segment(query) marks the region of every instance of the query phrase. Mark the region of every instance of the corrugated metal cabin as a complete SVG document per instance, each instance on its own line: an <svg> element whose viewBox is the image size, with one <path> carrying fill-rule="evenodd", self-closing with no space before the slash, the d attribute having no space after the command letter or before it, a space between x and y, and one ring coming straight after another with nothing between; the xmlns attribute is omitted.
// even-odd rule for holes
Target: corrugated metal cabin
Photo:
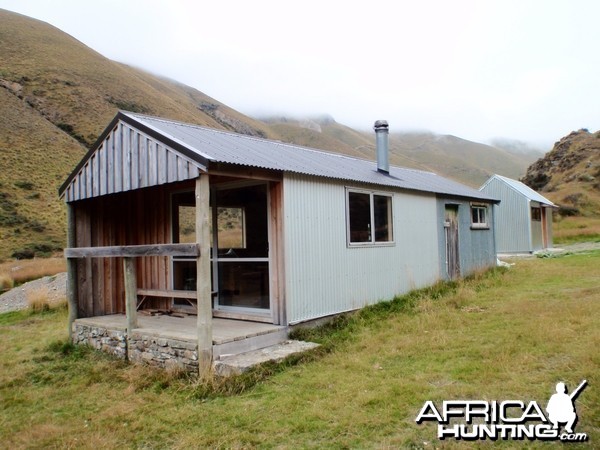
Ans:
<svg viewBox="0 0 600 450"><path fill-rule="evenodd" d="M430 172L388 166L387 160L387 122L376 122L377 162L126 112L119 112L59 190L68 206L68 247L65 251L69 272L70 332L94 325L85 319L104 317L123 318L124 350L133 360L131 336L152 327L143 311L176 310L197 313L196 329L191 331L192 341L197 338L197 359L201 368L220 354L241 351L216 336L230 320L274 327L280 340L289 326L352 310L446 279L455 278L495 265L493 197ZM253 347L267 344L263 327L242 337L260 337Z"/></svg>
<svg viewBox="0 0 600 450"><path fill-rule="evenodd" d="M495 207L496 246L498 253L531 253L553 247L552 236L552 213L557 207L554 203L519 181L495 174L481 186L480 191L487 195L500 199L501 203Z"/></svg>

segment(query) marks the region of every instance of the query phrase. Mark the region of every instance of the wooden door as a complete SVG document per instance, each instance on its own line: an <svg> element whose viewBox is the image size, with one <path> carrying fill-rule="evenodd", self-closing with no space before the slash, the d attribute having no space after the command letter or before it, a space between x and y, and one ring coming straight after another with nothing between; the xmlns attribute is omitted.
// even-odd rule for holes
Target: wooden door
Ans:
<svg viewBox="0 0 600 450"><path fill-rule="evenodd" d="M459 241L458 208L456 205L446 205L445 210L445 219L444 223L446 255L446 268L449 279L457 279L460 275Z"/></svg>

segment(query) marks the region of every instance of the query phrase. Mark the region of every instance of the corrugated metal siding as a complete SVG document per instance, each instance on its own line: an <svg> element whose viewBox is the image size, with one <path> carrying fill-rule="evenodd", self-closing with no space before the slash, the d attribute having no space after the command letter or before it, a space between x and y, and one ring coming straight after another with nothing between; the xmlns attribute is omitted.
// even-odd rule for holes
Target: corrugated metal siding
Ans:
<svg viewBox="0 0 600 450"><path fill-rule="evenodd" d="M199 165L189 160L176 151L151 138L126 124L119 122L89 158L72 180L65 190L65 200L69 202L137 189L196 178L200 175Z"/></svg>
<svg viewBox="0 0 600 450"><path fill-rule="evenodd" d="M502 181L530 200L535 201L539 203L551 206L555 206L552 202L520 181L515 180L495 174L492 178L498 179Z"/></svg>
<svg viewBox="0 0 600 450"><path fill-rule="evenodd" d="M488 204L488 222L490 225L490 229L471 229L471 203L467 201L457 201L454 199L438 198L438 216L440 264L440 272L444 278L449 279L446 268L445 253L445 248L446 244L443 226L444 222L445 208L447 204L458 205L459 233L459 255L461 272L461 276L467 276L479 270L491 267L496 264L496 249L494 233L494 208L492 204Z"/></svg>
<svg viewBox="0 0 600 450"><path fill-rule="evenodd" d="M495 207L495 218L496 250L500 253L511 253L528 252L532 251L530 236L530 223L529 200L520 193L515 190L501 180L494 178L481 188L488 195L501 199L501 204Z"/></svg>
<svg viewBox="0 0 600 450"><path fill-rule="evenodd" d="M437 224L436 199L432 194L393 193L394 233L395 245L359 248L348 248L346 240L346 194L345 187L366 188L358 184L350 185L333 181L324 183L322 179L296 174L286 174L284 178L284 207L286 287L286 307L288 323L293 323L359 308L433 283L439 279L439 254L437 244Z"/></svg>

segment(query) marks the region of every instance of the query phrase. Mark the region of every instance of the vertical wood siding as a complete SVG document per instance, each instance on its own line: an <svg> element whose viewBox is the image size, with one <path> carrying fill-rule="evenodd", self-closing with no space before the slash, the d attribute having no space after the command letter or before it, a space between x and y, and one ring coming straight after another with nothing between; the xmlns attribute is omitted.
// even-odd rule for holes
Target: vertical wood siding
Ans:
<svg viewBox="0 0 600 450"><path fill-rule="evenodd" d="M328 183L311 177L286 173L284 181L285 275L287 322L293 323L363 307L381 300L390 300L396 295L431 284L439 279L439 257L437 232L436 196L393 192L394 237L395 245L385 246L348 248L346 234L346 196L345 184L334 181ZM363 185L347 185L354 188L370 189ZM379 192L392 192L379 188L373 188Z"/></svg>
<svg viewBox="0 0 600 450"><path fill-rule="evenodd" d="M199 176L199 165L187 159L179 153L120 121L98 147L73 179L65 191L65 200L69 202L87 199L105 195L192 179Z"/></svg>
<svg viewBox="0 0 600 450"><path fill-rule="evenodd" d="M171 243L170 196L171 190L183 186L176 184L105 196L72 203L76 222L76 247L155 244L156 243ZM77 261L78 287L78 317L87 317L125 312L124 282L121 258L86 258ZM137 259L138 287L150 289L169 289L171 285L171 275L169 257L145 257ZM152 303L145 303L156 308L168 308L167 299L151 299Z"/></svg>

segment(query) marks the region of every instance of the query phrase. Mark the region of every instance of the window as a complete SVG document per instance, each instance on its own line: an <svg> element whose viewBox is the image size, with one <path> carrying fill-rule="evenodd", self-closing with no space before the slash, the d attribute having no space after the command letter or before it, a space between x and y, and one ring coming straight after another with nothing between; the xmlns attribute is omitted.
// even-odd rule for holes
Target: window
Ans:
<svg viewBox="0 0 600 450"><path fill-rule="evenodd" d="M471 212L472 228L489 228L487 221L487 206L483 205L471 205Z"/></svg>
<svg viewBox="0 0 600 450"><path fill-rule="evenodd" d="M531 210L531 220L534 221L541 221L541 208L539 207L532 207Z"/></svg>
<svg viewBox="0 0 600 450"><path fill-rule="evenodd" d="M361 191L353 191L347 190L347 200L348 222L347 227L348 241L349 245L366 244L393 243L392 196L390 195Z"/></svg>
<svg viewBox="0 0 600 450"><path fill-rule="evenodd" d="M219 249L230 249L228 248L242 249L246 248L245 212L245 209L241 207L217 207L217 214L218 236L218 243ZM211 225L211 240L212 238L212 227Z"/></svg>
<svg viewBox="0 0 600 450"><path fill-rule="evenodd" d="M218 229L217 233L218 249L231 253L235 249L246 249L245 207L218 207L216 220ZM173 194L172 199L172 239L174 243L196 243L196 213L194 192L182 192ZM196 290L196 265L195 258L189 257L173 257L173 288L177 290ZM210 242L213 243L213 221L210 220ZM212 206L209 212L212 219Z"/></svg>
<svg viewBox="0 0 600 450"><path fill-rule="evenodd" d="M232 248L241 249L246 248L245 209L242 207L217 207L218 245L220 249L228 249ZM196 224L195 222L196 218L195 201L193 192L173 194L173 243L196 243L196 237L195 231ZM210 224L210 238L212 243L213 237L213 223L211 219ZM210 212L212 218L212 206Z"/></svg>

